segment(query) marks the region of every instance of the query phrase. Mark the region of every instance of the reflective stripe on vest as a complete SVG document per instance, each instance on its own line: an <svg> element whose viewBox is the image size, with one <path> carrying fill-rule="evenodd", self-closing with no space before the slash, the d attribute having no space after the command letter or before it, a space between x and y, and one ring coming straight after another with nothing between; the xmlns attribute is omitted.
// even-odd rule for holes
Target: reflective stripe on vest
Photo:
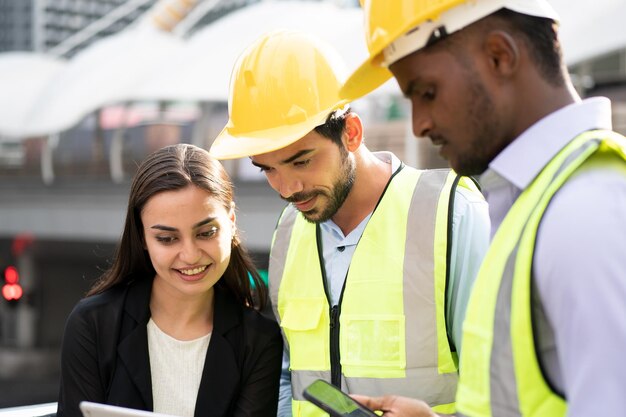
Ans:
<svg viewBox="0 0 626 417"><path fill-rule="evenodd" d="M448 343L445 321L445 292L447 261L448 204L455 175L448 170L419 171L405 167L393 177L359 241L351 262L341 302L339 347L341 354L342 387L346 392L373 395L393 393L422 399L432 405L445 404L439 411L452 412L457 375L456 359ZM287 207L276 230L270 260L270 295L289 347L294 401L294 416L323 415L314 406L302 401L302 389L319 377L330 381L331 366L330 349L330 308L324 288L321 256L317 249L316 226L306 221L295 209ZM460 185L476 190L474 184L464 177Z"/></svg>
<svg viewBox="0 0 626 417"><path fill-rule="evenodd" d="M472 291L463 328L463 345L460 380L456 406L462 415L477 417L557 417L566 415L567 404L559 395L552 391L540 368L533 336L531 290L531 271L537 231L542 217L551 199L561 186L579 169L589 169L601 160L606 168L610 158L620 157L626 160L626 139L614 132L602 131L589 131L577 137L555 156L528 188L520 196L511 208L495 235L484 260ZM621 159L620 168L626 175L626 166Z"/></svg>

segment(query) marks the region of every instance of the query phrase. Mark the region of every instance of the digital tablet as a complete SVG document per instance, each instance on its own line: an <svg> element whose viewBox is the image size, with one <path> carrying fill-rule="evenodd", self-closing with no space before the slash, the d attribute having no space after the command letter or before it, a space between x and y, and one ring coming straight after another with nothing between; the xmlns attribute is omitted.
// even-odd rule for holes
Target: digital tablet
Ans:
<svg viewBox="0 0 626 417"><path fill-rule="evenodd" d="M109 405L85 401L79 403L79 407L84 417L174 417L174 416L147 411Z"/></svg>
<svg viewBox="0 0 626 417"><path fill-rule="evenodd" d="M342 391L333 385L323 380L319 379L311 383L303 392L303 397L334 417L379 417L374 412L362 404L358 402Z"/></svg>

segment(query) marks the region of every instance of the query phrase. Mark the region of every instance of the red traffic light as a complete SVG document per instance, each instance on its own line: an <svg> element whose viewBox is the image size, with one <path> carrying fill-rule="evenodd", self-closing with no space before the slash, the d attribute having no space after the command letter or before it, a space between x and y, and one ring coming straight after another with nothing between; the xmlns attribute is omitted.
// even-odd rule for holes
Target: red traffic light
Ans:
<svg viewBox="0 0 626 417"><path fill-rule="evenodd" d="M22 287L18 284L5 284L2 288L2 294L3 296L7 301L18 300L22 297L23 293L23 291Z"/></svg>
<svg viewBox="0 0 626 417"><path fill-rule="evenodd" d="M19 274L17 270L14 266L9 266L5 269L4 273L4 277L6 284L16 284L19 280Z"/></svg>
<svg viewBox="0 0 626 417"><path fill-rule="evenodd" d="M4 271L4 276L5 284L2 288L2 295L5 300L10 301L17 301L22 297L23 293L23 289L19 283L18 285L19 278L19 274L16 267L12 266L7 266Z"/></svg>

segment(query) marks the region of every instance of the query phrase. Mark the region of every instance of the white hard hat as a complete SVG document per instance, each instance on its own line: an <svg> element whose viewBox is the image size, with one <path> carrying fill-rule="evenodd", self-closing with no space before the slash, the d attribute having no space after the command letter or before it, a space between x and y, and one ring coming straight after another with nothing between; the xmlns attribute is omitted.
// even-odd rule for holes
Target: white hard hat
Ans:
<svg viewBox="0 0 626 417"><path fill-rule="evenodd" d="M503 8L526 15L548 18L558 22L558 16L556 12L546 0L476 0L463 3L442 13L439 19L427 20L414 29L401 36L383 50L383 66L388 66L402 58L426 46L433 37L442 36L453 33Z"/></svg>

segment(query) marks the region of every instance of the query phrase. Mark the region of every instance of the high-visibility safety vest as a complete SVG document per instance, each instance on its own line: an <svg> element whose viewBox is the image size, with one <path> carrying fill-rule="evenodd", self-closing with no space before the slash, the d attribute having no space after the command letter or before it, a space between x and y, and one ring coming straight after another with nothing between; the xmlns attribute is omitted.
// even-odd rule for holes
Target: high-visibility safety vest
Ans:
<svg viewBox="0 0 626 417"><path fill-rule="evenodd" d="M275 232L271 251L269 271L272 304L289 347L294 417L326 415L304 399L301 391L317 378L325 379L348 392L368 395L399 394L422 399L443 412L453 413L458 371L456 353L451 350L446 331L445 315L449 222L456 183L479 192L472 181L447 170L420 171L402 165L391 178L356 247L338 305L330 306L321 246L320 226L309 222L291 205L284 211Z"/></svg>
<svg viewBox="0 0 626 417"><path fill-rule="evenodd" d="M588 131L575 138L556 155L515 202L496 233L483 262L471 294L463 327L463 345L457 403L457 409L462 415L476 417L506 416L511 417L557 417L566 415L567 402L557 393L552 390L541 370L534 341L532 321L531 284L532 263L538 228L544 213L553 196L573 174L599 166L616 168L626 175L626 138L611 131Z"/></svg>

